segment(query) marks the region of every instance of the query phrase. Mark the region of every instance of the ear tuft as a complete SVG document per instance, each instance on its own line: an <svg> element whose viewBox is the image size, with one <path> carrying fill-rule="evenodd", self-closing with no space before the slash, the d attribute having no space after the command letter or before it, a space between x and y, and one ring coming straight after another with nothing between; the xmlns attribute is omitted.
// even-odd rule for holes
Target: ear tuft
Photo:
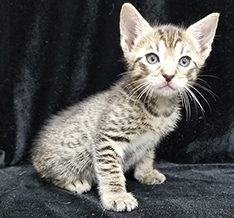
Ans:
<svg viewBox="0 0 234 218"><path fill-rule="evenodd" d="M135 8L134 6L129 3L125 3L122 7L121 9L120 16L120 27L121 41L121 45L124 52L130 52L133 48L135 44L135 41L139 35L142 35L145 28L150 28L149 24L148 23L140 14Z"/></svg>
<svg viewBox="0 0 234 218"><path fill-rule="evenodd" d="M216 31L218 23L219 17L219 13L212 13L189 27L186 31L188 33L193 36L196 40L199 46L199 48L201 52L208 49L209 50L211 50L211 45L213 41Z"/></svg>

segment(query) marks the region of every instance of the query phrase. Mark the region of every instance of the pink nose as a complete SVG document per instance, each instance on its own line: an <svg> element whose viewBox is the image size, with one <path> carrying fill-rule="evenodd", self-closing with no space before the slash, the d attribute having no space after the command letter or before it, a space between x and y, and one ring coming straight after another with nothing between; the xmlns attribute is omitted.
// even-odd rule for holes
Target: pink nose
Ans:
<svg viewBox="0 0 234 218"><path fill-rule="evenodd" d="M167 82L170 82L174 77L174 75L172 75L162 74L163 78L164 77Z"/></svg>

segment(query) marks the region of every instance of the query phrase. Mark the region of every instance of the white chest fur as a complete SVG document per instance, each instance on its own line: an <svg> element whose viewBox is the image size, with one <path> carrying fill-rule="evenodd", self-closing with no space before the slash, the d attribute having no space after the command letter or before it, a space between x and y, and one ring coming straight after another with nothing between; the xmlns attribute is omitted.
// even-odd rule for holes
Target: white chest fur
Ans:
<svg viewBox="0 0 234 218"><path fill-rule="evenodd" d="M175 129L176 123L177 119L178 121L178 115L177 113L173 113L170 117L164 118L166 117L155 117L149 121L152 126L153 130L146 131L145 133L137 135L132 139L131 143L122 144L122 145L118 150L117 148L117 153L122 157L123 161L124 172L125 171L126 171L140 161L141 158L149 151L154 149L158 144L161 138L170 132Z"/></svg>

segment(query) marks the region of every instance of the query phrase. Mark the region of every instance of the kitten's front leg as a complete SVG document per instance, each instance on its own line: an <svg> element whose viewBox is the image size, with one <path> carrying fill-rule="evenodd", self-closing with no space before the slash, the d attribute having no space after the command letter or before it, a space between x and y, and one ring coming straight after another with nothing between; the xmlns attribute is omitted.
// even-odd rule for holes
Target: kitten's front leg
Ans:
<svg viewBox="0 0 234 218"><path fill-rule="evenodd" d="M154 169L153 168L154 157L155 155L154 150L151 150L142 158L140 162L136 165L134 173L134 177L139 181L143 183L150 184L159 184L163 183L166 179L166 177L161 173L158 170Z"/></svg>
<svg viewBox="0 0 234 218"><path fill-rule="evenodd" d="M125 179L121 164L121 160L119 156L116 152L111 145L105 145L96 151L96 163L95 161L96 176L98 180L99 190L101 201L104 207L109 210L119 211L130 211L138 206L137 200L131 194L126 191L125 183Z"/></svg>

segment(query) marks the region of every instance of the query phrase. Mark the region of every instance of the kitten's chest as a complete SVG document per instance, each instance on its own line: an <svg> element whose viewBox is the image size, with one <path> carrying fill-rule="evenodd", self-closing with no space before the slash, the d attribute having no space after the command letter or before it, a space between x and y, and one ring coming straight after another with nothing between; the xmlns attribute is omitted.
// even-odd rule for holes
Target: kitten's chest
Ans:
<svg viewBox="0 0 234 218"><path fill-rule="evenodd" d="M179 110L175 110L171 115L167 117L163 116L154 117L148 118L148 122L149 124L152 128L153 132L162 136L167 133L173 131L176 126L176 124L179 118Z"/></svg>
<svg viewBox="0 0 234 218"><path fill-rule="evenodd" d="M122 144L119 154L121 153L122 160L124 171L126 171L133 167L137 162L139 162L142 157L149 151L153 149L159 140L159 137L156 135L151 131L144 133L139 136L135 137L135 139L131 141L131 143L126 144Z"/></svg>
<svg viewBox="0 0 234 218"><path fill-rule="evenodd" d="M153 150L159 143L160 139L170 132L175 128L178 117L179 117L177 113L173 113L170 117L164 118L166 117L152 117L148 121L148 123L151 128L146 129L146 131L138 135L136 135L132 138L131 143L123 145L122 148L122 154L124 166L125 170L127 170L140 161L143 156L149 151Z"/></svg>

